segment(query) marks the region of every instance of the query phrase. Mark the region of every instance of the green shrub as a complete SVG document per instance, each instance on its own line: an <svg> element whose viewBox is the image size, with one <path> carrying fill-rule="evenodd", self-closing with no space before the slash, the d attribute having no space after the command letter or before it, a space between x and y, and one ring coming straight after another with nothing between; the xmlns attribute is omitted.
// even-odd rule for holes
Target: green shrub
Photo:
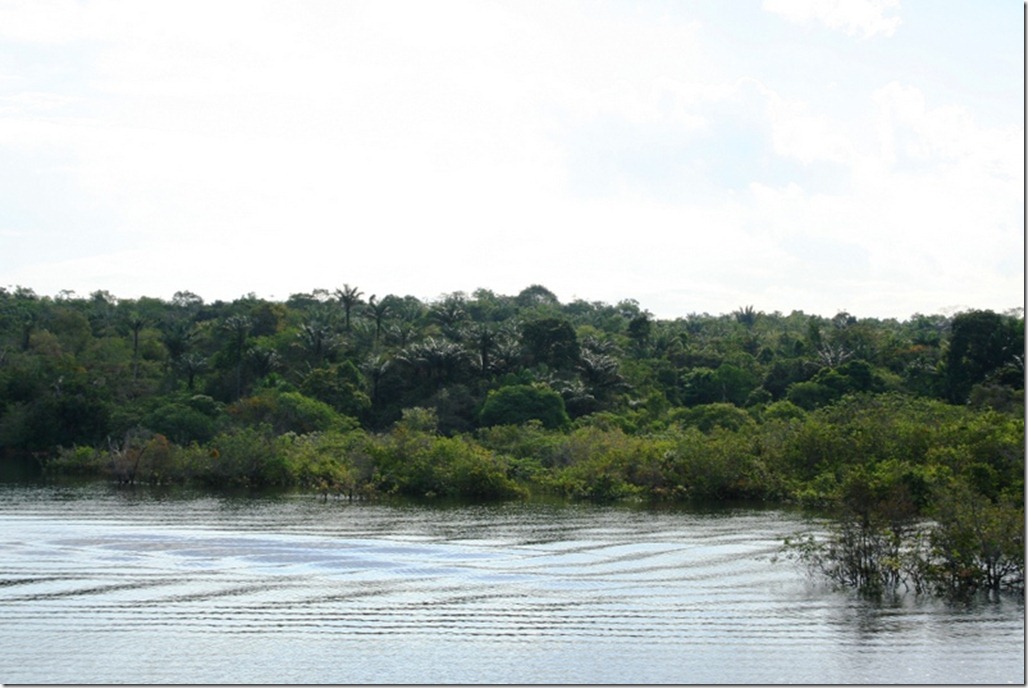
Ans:
<svg viewBox="0 0 1028 688"><path fill-rule="evenodd" d="M351 497L361 488L359 472L349 460L353 441L348 435L330 432L301 435L289 433L279 436L276 441L276 451L283 455L289 472L296 485L305 489L312 489L324 493L346 494Z"/></svg>
<svg viewBox="0 0 1028 688"><path fill-rule="evenodd" d="M214 436L216 429L214 419L190 405L179 402L172 402L159 407L148 413L143 422L146 427L165 436L177 444L184 445L193 442L207 442Z"/></svg>
<svg viewBox="0 0 1028 688"><path fill-rule="evenodd" d="M249 487L272 486L289 486L295 484L295 478L289 469L284 453L280 452L270 426L238 428L218 434L209 444L209 460L196 477L206 483L215 486L245 486Z"/></svg>
<svg viewBox="0 0 1028 688"><path fill-rule="evenodd" d="M676 484L681 485L684 493L693 498L714 499L739 499L748 498L761 499L779 496L782 490L779 478L770 474L764 461L756 456L753 440L745 434L718 427L706 435L697 428L691 427L674 435L676 459L671 469Z"/></svg>
<svg viewBox="0 0 1028 688"><path fill-rule="evenodd" d="M719 402L674 409L669 413L669 420L683 427L693 426L706 433L717 427L733 430L738 430L753 423L752 417L744 410L732 404Z"/></svg>
<svg viewBox="0 0 1028 688"><path fill-rule="evenodd" d="M830 386L816 381L801 381L789 385L787 393L787 400L799 407L809 411L830 404L841 396L841 392Z"/></svg>
<svg viewBox="0 0 1028 688"><path fill-rule="evenodd" d="M762 416L765 421L781 420L785 421L797 419L802 419L807 414L802 408L787 400L781 400L768 404L763 410Z"/></svg>
<svg viewBox="0 0 1028 688"><path fill-rule="evenodd" d="M269 425L274 433L281 434L292 432L299 434L322 431L354 429L359 424L353 419L339 414L329 405L321 401L305 396L301 393L275 390L265 390L259 394L239 400L228 408L228 413L238 421L250 426Z"/></svg>
<svg viewBox="0 0 1028 688"><path fill-rule="evenodd" d="M524 492L507 474L507 466L497 455L466 437L441 437L410 428L399 422L392 432L382 438L374 448L379 487L384 492L419 497L454 497L498 499L522 496Z"/></svg>
<svg viewBox="0 0 1028 688"><path fill-rule="evenodd" d="M48 461L45 466L47 471L56 474L68 474L95 475L105 473L108 467L109 458L105 453L91 447L84 446L60 447L55 456Z"/></svg>
<svg viewBox="0 0 1028 688"><path fill-rule="evenodd" d="M544 427L552 429L566 427L570 422L563 400L559 394L545 385L526 385L520 384L502 387L489 392L479 415L480 424L484 426L505 425L517 425L533 420L539 420Z"/></svg>

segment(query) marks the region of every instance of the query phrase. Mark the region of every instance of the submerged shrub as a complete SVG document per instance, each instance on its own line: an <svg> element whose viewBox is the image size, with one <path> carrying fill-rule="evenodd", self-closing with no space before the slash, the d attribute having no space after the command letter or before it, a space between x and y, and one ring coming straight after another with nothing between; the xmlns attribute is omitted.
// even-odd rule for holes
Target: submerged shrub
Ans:
<svg viewBox="0 0 1028 688"><path fill-rule="evenodd" d="M290 486L296 482L290 471L285 456L278 448L273 434L268 426L238 428L217 435L209 445L209 460L201 469L198 478L209 485L258 487L265 486Z"/></svg>
<svg viewBox="0 0 1028 688"><path fill-rule="evenodd" d="M779 480L769 474L765 463L756 453L753 441L748 435L718 428L706 435L694 426L673 435L676 459L670 467L675 476L674 481L683 487L685 494L695 498L714 499L764 499L780 495Z"/></svg>
<svg viewBox="0 0 1028 688"><path fill-rule="evenodd" d="M917 487L923 479L907 468L895 464L876 471L861 467L850 470L841 484L834 504L836 517L822 538L809 535L785 540L785 550L815 573L836 583L875 596L903 589L962 596L982 589L993 593L1005 588L1024 592L1024 505L1013 500L993 502L957 479L937 485L931 522L919 516Z"/></svg>
<svg viewBox="0 0 1028 688"><path fill-rule="evenodd" d="M954 481L940 494L933 512L935 524L931 531L930 539L934 556L932 563L935 583L943 591L961 593L982 589L996 592L1004 587L1024 591L1025 519L1024 505L1007 496L994 501L978 492L965 483Z"/></svg>
<svg viewBox="0 0 1028 688"><path fill-rule="evenodd" d="M277 437L275 450L283 455L288 470L297 486L323 493L345 494L352 497L362 488L359 472L350 460L354 439L347 435L339 433L314 433L303 435L288 433Z"/></svg>
<svg viewBox="0 0 1028 688"><path fill-rule="evenodd" d="M497 455L466 436L442 437L423 429L422 415L426 421L430 416L412 411L388 433L375 442L371 450L374 457L377 487L383 492L419 497L460 497L490 499L522 497L526 493L508 474L506 462Z"/></svg>
<svg viewBox="0 0 1028 688"><path fill-rule="evenodd" d="M84 446L60 447L55 456L45 463L46 470L52 473L73 475L77 474L86 475L93 475L105 472L109 459L104 453L92 447Z"/></svg>

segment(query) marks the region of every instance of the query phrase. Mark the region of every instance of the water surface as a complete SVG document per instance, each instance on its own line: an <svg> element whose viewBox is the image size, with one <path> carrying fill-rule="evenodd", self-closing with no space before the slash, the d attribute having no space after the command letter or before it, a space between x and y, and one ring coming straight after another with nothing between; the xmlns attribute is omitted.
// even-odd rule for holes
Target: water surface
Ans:
<svg viewBox="0 0 1028 688"><path fill-rule="evenodd" d="M108 486L0 486L0 648L0 683L719 683L1024 683L1024 606L1018 598L956 606L910 597L878 604L817 585L777 554L784 537L808 526L798 514L774 509L687 510L529 504L439 507L350 503L305 496L234 498L118 490Z"/></svg>

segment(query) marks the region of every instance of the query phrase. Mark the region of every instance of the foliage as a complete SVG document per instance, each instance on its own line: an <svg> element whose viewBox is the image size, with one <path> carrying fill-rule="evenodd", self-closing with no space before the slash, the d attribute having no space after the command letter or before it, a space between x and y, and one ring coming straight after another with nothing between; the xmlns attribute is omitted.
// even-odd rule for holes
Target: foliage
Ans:
<svg viewBox="0 0 1028 688"><path fill-rule="evenodd" d="M549 429L566 427L570 421L566 412L564 402L560 395L545 385L509 385L490 391L479 415L479 420L482 426L505 425L519 425L536 419Z"/></svg>
<svg viewBox="0 0 1028 688"><path fill-rule="evenodd" d="M1005 587L1024 589L1025 529L1024 503L1007 496L992 501L964 483L958 481L942 491L933 511L936 523L930 534L933 555L933 578L937 586L947 592L967 593L980 589L997 591Z"/></svg>
<svg viewBox="0 0 1028 688"><path fill-rule="evenodd" d="M677 408L670 411L668 415L669 420L684 427L695 427L704 432L709 432L718 427L735 431L753 422L752 417L744 410L730 403L709 403L686 408Z"/></svg>
<svg viewBox="0 0 1028 688"><path fill-rule="evenodd" d="M829 510L835 524L824 536L801 539L793 551L834 581L874 592L904 586L950 594L1023 585L1024 422L1024 320L1020 312L970 311L949 316L916 314L907 321L760 311L749 305L725 315L691 314L670 320L656 319L629 298L613 305L580 300L565 304L539 284L510 297L483 289L441 295L434 303L390 294L380 298L347 284L271 302L250 296L210 303L184 290L167 302L151 298L121 299L100 290L85 298L39 296L29 289L0 290L0 456L36 456L51 473L97 474L122 483L198 482L211 487L274 486L356 498L390 495L508 499L534 492L591 500L760 499Z"/></svg>
<svg viewBox="0 0 1028 688"><path fill-rule="evenodd" d="M409 414L388 434L375 443L372 449L376 460L375 487L382 492L420 497L510 498L522 495L523 491L507 474L503 460L469 438L461 437L450 438L438 436L431 427L432 414L423 410Z"/></svg>
<svg viewBox="0 0 1028 688"><path fill-rule="evenodd" d="M970 311L956 315L951 325L951 336L945 360L945 381L948 398L955 403L965 403L973 385L991 379L1023 389L1024 375L1024 352L1025 348L1023 320L1019 322L990 311Z"/></svg>
<svg viewBox="0 0 1028 688"><path fill-rule="evenodd" d="M247 398L241 399L227 408L228 414L239 422L252 426L268 424L276 435L291 432L302 434L313 432L356 427L356 421L338 413L326 403L306 396L297 392L269 390Z"/></svg>
<svg viewBox="0 0 1028 688"><path fill-rule="evenodd" d="M567 319L549 317L528 322L523 325L521 336L530 365L542 364L554 369L563 369L570 368L576 364L580 355L580 346L574 329Z"/></svg>

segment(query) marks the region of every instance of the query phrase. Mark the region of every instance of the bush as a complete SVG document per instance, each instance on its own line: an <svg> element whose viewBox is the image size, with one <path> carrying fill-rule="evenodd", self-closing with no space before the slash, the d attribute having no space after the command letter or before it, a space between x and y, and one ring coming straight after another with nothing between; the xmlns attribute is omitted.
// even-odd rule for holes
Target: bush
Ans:
<svg viewBox="0 0 1028 688"><path fill-rule="evenodd" d="M83 446L76 446L65 448L60 448L55 456L46 463L45 467L48 472L73 475L78 474L93 475L105 472L109 459L105 454L91 447Z"/></svg>
<svg viewBox="0 0 1028 688"><path fill-rule="evenodd" d="M362 487L358 470L349 460L353 441L351 436L339 433L313 433L305 435L287 433L277 438L275 450L285 456L285 463L296 485L302 488L315 490L322 493L346 494L352 498ZM362 437L364 433L354 433Z"/></svg>
<svg viewBox="0 0 1028 688"><path fill-rule="evenodd" d="M518 425L533 420L539 420L544 427L552 429L568 427L570 421L562 397L555 391L545 385L530 385L520 384L502 387L489 392L479 415L479 420L482 426L509 425Z"/></svg>
<svg viewBox="0 0 1028 688"><path fill-rule="evenodd" d="M830 404L841 396L840 392L825 384L813 381L795 382L789 386L786 399L799 407L809 411Z"/></svg>
<svg viewBox="0 0 1028 688"><path fill-rule="evenodd" d="M933 514L936 520L930 539L936 558L933 563L934 581L941 591L960 594L982 589L994 591L1007 587L1024 591L1024 536L1025 514L1023 504L1009 498L992 501L965 483L955 480L940 491Z"/></svg>
<svg viewBox="0 0 1028 688"><path fill-rule="evenodd" d="M214 436L216 429L214 419L189 405L177 401L160 406L148 414L143 421L145 426L154 431L162 434L177 444L184 445L194 442L207 442Z"/></svg>
<svg viewBox="0 0 1028 688"><path fill-rule="evenodd" d="M256 395L241 400L228 407L228 413L235 419L249 426L269 425L275 434L283 434L289 432L304 434L321 431L354 429L359 425L354 419L339 414L332 407L325 403L296 392L284 392L276 390L268 390Z"/></svg>
<svg viewBox="0 0 1028 688"><path fill-rule="evenodd" d="M743 433L736 433L719 427L707 435L692 426L672 436L675 443L675 460L669 469L675 483L681 487L682 492L690 497L705 499L762 499L779 496L782 489L779 484L779 478L770 475L763 461L756 456L752 439Z"/></svg>
<svg viewBox="0 0 1028 688"><path fill-rule="evenodd" d="M385 492L417 497L456 497L486 499L500 499L524 496L525 492L507 474L506 465L498 456L466 437L441 437L411 428L401 422L373 448L375 454L379 489Z"/></svg>
<svg viewBox="0 0 1028 688"><path fill-rule="evenodd" d="M696 427L706 433L717 427L735 431L753 423L752 417L744 410L730 403L709 403L686 408L676 408L669 413L669 420L683 427Z"/></svg>
<svg viewBox="0 0 1028 688"><path fill-rule="evenodd" d="M209 444L209 459L197 477L208 484L216 486L243 486L250 487L273 486L289 486L295 484L295 478L290 471L284 454L279 449L269 426L239 428L217 435Z"/></svg>
<svg viewBox="0 0 1028 688"><path fill-rule="evenodd" d="M1024 504L1011 501L992 502L958 480L936 486L934 522L919 523L916 495L910 494L910 471L895 465L873 473L862 466L848 471L835 500L837 516L825 537L806 536L786 539L786 553L807 565L812 571L840 585L874 596L897 591L901 586L919 593L931 592L962 596L984 589L993 594L1003 588L1024 592Z"/></svg>
<svg viewBox="0 0 1028 688"><path fill-rule="evenodd" d="M801 419L807 414L804 410L795 404L787 400L782 400L768 404L764 409L762 416L765 421L771 421L778 420L787 421L795 419Z"/></svg>
<svg viewBox="0 0 1028 688"><path fill-rule="evenodd" d="M341 364L337 364L311 370L300 384L300 392L309 397L324 402L341 414L357 418L364 416L371 409L371 401L361 389L362 381L360 374L351 362L347 361Z"/></svg>

